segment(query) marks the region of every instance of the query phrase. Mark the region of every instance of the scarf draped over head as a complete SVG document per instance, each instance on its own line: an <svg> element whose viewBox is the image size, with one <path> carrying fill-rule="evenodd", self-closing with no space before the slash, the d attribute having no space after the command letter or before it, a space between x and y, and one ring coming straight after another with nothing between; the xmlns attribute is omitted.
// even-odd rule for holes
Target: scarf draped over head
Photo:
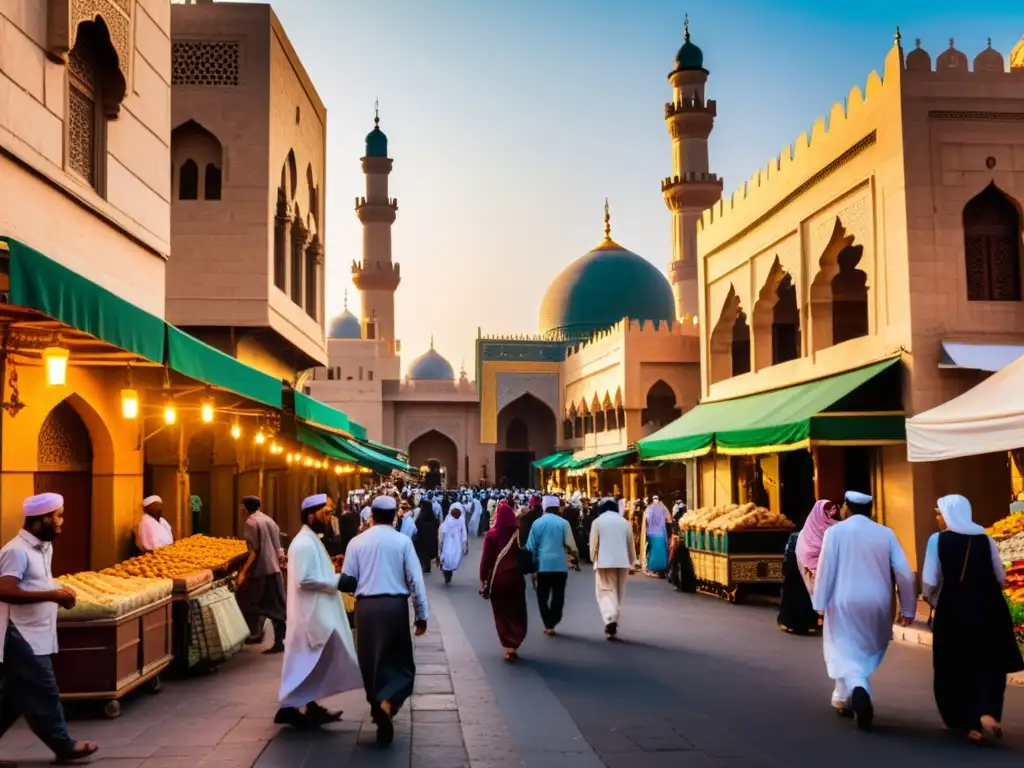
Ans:
<svg viewBox="0 0 1024 768"><path fill-rule="evenodd" d="M518 531L519 526L514 509L504 500L497 506L495 521L491 529L487 534L487 538L491 538L502 539L503 542L507 542L507 538Z"/></svg>
<svg viewBox="0 0 1024 768"><path fill-rule="evenodd" d="M816 572L825 532L838 521L833 517L836 508L833 502L822 499L815 503L798 537L796 548L797 561L800 568Z"/></svg>
<svg viewBox="0 0 1024 768"><path fill-rule="evenodd" d="M938 499L937 505L946 525L947 529L956 533L967 535L984 535L986 532L984 528L972 521L972 508L970 503L963 495L948 495Z"/></svg>

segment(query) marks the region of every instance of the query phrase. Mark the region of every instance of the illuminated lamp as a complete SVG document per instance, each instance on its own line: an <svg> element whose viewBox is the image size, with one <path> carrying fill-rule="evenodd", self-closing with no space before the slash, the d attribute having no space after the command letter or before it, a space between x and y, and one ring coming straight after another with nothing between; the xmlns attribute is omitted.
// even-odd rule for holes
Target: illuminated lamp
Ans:
<svg viewBox="0 0 1024 768"><path fill-rule="evenodd" d="M176 410L172 402L168 400L164 405L163 416L165 424L170 425L175 424L177 415Z"/></svg>
<svg viewBox="0 0 1024 768"><path fill-rule="evenodd" d="M201 402L200 410L201 420L204 423L212 423L215 415L215 400L211 397L206 397Z"/></svg>
<svg viewBox="0 0 1024 768"><path fill-rule="evenodd" d="M266 439L264 434L261 429L255 436L254 440L257 445L263 445Z"/></svg>
<svg viewBox="0 0 1024 768"><path fill-rule="evenodd" d="M64 386L66 382L69 353L67 349L55 346L44 348L42 356L46 373L47 384L50 386Z"/></svg>
<svg viewBox="0 0 1024 768"><path fill-rule="evenodd" d="M129 388L121 389L121 410L123 418L130 419L137 419L139 411L139 403L138 394L136 390Z"/></svg>
<svg viewBox="0 0 1024 768"><path fill-rule="evenodd" d="M236 440L240 438L241 434L241 429L239 424L235 423L231 429L231 434L232 438Z"/></svg>

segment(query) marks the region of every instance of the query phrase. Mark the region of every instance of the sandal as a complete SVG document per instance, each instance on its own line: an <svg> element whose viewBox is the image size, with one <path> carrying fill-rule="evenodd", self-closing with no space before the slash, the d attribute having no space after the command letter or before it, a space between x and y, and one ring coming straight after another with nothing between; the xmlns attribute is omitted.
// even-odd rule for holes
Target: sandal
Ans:
<svg viewBox="0 0 1024 768"><path fill-rule="evenodd" d="M94 742L84 741L82 742L76 742L75 748L71 752L56 759L55 763L60 765L72 763L86 758L96 753L100 746Z"/></svg>
<svg viewBox="0 0 1024 768"><path fill-rule="evenodd" d="M983 732L989 734L997 740L1002 738L1003 732L1000 722L990 715L984 715L980 718L980 722Z"/></svg>

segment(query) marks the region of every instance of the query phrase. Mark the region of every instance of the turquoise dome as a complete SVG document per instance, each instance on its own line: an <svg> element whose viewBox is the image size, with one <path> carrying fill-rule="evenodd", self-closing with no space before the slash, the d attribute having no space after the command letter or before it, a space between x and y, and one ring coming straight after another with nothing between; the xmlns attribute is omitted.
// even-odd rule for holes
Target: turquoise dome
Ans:
<svg viewBox="0 0 1024 768"><path fill-rule="evenodd" d="M607 237L604 242L572 263L558 275L548 288L542 300L539 318L540 333L550 339L558 340L586 339L595 331L607 328L624 319L671 322L675 315L673 292L667 278L652 264L637 254L625 249Z"/></svg>
<svg viewBox="0 0 1024 768"><path fill-rule="evenodd" d="M376 158L388 158L388 149L387 138L383 131L382 132L377 124L374 128L366 137L365 144L365 157Z"/></svg>
<svg viewBox="0 0 1024 768"><path fill-rule="evenodd" d="M346 308L343 313L332 319L330 323L327 336L332 339L360 339L362 336L361 324L359 319Z"/></svg>
<svg viewBox="0 0 1024 768"><path fill-rule="evenodd" d="M428 351L415 359L409 367L408 376L409 380L422 380L453 381L455 377L453 368L449 362L434 349L432 344Z"/></svg>

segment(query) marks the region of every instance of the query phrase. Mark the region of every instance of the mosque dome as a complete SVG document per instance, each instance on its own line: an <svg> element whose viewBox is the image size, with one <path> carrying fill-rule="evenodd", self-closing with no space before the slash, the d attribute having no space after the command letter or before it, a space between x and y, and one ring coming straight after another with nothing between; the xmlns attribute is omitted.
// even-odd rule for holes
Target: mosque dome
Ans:
<svg viewBox="0 0 1024 768"><path fill-rule="evenodd" d="M542 300L539 319L540 333L550 339L562 340L587 338L595 331L610 327L624 319L671 322L675 315L673 292L667 278L649 261L619 245L610 238L610 220L606 203L605 216L605 238L602 243L570 264L550 284Z"/></svg>
<svg viewBox="0 0 1024 768"><path fill-rule="evenodd" d="M388 158L388 152L387 137L379 127L379 108L375 105L374 129L366 136L365 143L365 157L372 158Z"/></svg>
<svg viewBox="0 0 1024 768"><path fill-rule="evenodd" d="M701 49L690 41L688 18L684 23L684 44L678 51L675 58L675 71L694 70L703 69L703 53Z"/></svg>
<svg viewBox="0 0 1024 768"><path fill-rule="evenodd" d="M360 339L362 336L362 332L360 320L350 311L346 308L342 313L331 320L328 330L327 336L331 339Z"/></svg>
<svg viewBox="0 0 1024 768"><path fill-rule="evenodd" d="M434 349L432 338L430 350L413 360L408 370L408 378L414 381L423 380L446 381L450 382L455 380L454 370L450 363Z"/></svg>

